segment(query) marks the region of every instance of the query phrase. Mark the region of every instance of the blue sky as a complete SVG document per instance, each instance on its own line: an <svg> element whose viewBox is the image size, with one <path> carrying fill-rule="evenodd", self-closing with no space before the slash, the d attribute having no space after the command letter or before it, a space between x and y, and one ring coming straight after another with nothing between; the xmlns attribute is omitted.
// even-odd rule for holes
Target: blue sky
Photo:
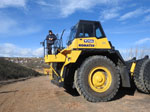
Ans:
<svg viewBox="0 0 150 112"><path fill-rule="evenodd" d="M101 23L108 38L116 48L120 50L123 54L129 49L141 48L150 49L150 1L148 0L0 0L0 56L13 57L19 56L23 57L34 56L43 56L41 45L39 43L44 40L47 34L49 29L52 29L54 33L60 35L63 29L67 29L63 38L65 44L67 36L68 38L70 28L80 20L80 19L101 21ZM150 53L149 51L146 53Z"/></svg>

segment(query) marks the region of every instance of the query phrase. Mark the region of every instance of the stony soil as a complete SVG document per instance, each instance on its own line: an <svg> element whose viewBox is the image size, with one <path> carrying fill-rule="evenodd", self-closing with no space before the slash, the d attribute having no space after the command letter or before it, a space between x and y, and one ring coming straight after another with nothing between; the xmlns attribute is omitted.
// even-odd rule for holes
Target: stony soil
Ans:
<svg viewBox="0 0 150 112"><path fill-rule="evenodd" d="M12 84L4 85L0 87L0 112L150 112L150 96L145 94L140 93L130 89L122 89L119 91L121 91L116 99L112 101L108 102L94 103L88 102L80 96L74 93L69 94L71 93L66 92L63 88L60 88L50 83L48 76L43 76L39 77L33 78L23 81L17 82Z"/></svg>

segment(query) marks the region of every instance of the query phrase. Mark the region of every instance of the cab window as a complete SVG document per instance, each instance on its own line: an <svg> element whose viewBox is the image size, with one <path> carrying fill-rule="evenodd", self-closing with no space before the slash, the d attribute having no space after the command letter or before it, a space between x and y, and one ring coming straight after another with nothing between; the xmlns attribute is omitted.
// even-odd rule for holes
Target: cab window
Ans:
<svg viewBox="0 0 150 112"><path fill-rule="evenodd" d="M71 30L68 40L67 45L70 45L74 39L77 31L77 24L75 27L74 25L71 29Z"/></svg>
<svg viewBox="0 0 150 112"><path fill-rule="evenodd" d="M80 31L79 29L78 37L94 37L94 34L93 29L93 27L94 29L93 24L81 24Z"/></svg>
<svg viewBox="0 0 150 112"><path fill-rule="evenodd" d="M100 29L99 26L96 30L96 36L97 38L101 38L102 36L102 34Z"/></svg>

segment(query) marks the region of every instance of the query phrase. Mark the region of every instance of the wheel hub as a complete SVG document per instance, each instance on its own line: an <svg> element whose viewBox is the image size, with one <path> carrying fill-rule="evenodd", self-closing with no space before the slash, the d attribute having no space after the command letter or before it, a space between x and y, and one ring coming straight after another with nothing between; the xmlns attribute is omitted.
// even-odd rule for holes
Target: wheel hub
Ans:
<svg viewBox="0 0 150 112"><path fill-rule="evenodd" d="M99 71L95 73L92 78L93 85L96 87L98 87L102 86L105 82L105 76L103 72L99 72Z"/></svg>
<svg viewBox="0 0 150 112"><path fill-rule="evenodd" d="M94 90L95 92L99 92L99 93L107 91L111 85L112 80L111 73L107 68L103 67L96 67L92 69L89 74L88 79L89 85L93 91Z"/></svg>

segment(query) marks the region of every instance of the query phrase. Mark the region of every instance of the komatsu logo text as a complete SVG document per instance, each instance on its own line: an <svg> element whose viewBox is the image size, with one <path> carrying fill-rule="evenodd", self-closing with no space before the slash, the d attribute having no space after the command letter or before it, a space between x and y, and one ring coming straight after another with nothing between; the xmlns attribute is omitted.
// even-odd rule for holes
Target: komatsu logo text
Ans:
<svg viewBox="0 0 150 112"><path fill-rule="evenodd" d="M94 47L94 44L79 44L79 47Z"/></svg>

